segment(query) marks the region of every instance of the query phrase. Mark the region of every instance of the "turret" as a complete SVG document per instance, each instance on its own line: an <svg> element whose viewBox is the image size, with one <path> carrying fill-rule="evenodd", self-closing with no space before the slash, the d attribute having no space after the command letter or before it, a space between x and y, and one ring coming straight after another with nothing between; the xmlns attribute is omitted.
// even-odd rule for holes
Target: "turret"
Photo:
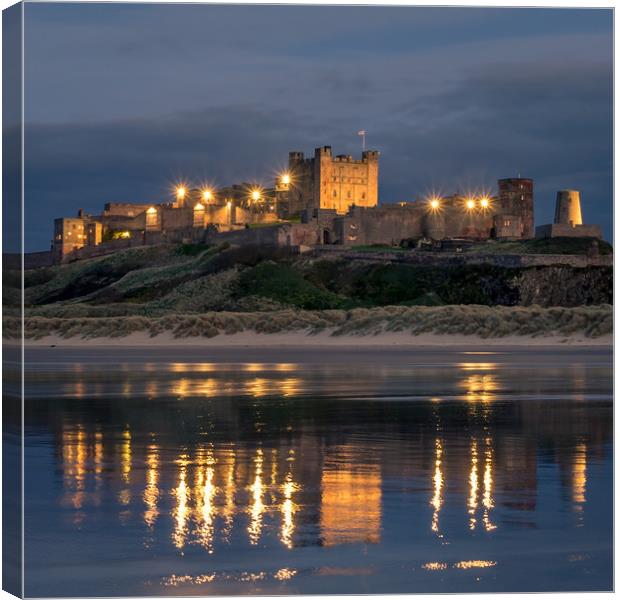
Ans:
<svg viewBox="0 0 620 600"><path fill-rule="evenodd" d="M561 190L557 192L554 224L564 224L573 226L578 225L582 225L582 220L580 204L580 195L579 191L573 190Z"/></svg>

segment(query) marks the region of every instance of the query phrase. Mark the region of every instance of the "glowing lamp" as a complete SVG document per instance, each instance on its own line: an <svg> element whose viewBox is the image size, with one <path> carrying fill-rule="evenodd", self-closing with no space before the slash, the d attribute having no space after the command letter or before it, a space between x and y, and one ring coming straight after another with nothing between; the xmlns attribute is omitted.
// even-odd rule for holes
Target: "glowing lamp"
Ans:
<svg viewBox="0 0 620 600"><path fill-rule="evenodd" d="M251 196L252 200L256 202L256 201L260 200L261 196L261 194L259 190L254 190L251 192Z"/></svg>
<svg viewBox="0 0 620 600"><path fill-rule="evenodd" d="M203 189L202 197L206 202L210 201L212 199L213 195L212 191L209 189L205 189L204 191Z"/></svg>
<svg viewBox="0 0 620 600"><path fill-rule="evenodd" d="M176 195L179 200L180 200L184 199L187 190L186 189L184 186L178 186L176 189Z"/></svg>
<svg viewBox="0 0 620 600"><path fill-rule="evenodd" d="M281 179L281 183L284 185L289 185L291 181L291 178L289 174L287 173L286 173L282 175Z"/></svg>
<svg viewBox="0 0 620 600"><path fill-rule="evenodd" d="M489 207L489 199L485 197L482 197L480 201L480 206L485 209Z"/></svg>
<svg viewBox="0 0 620 600"><path fill-rule="evenodd" d="M147 213L151 215L156 213L157 212L155 208L154 207L150 207L147 209Z"/></svg>
<svg viewBox="0 0 620 600"><path fill-rule="evenodd" d="M475 204L474 200L470 198L471 199L467 199L466 204L467 209L470 210L474 209L475 208Z"/></svg>
<svg viewBox="0 0 620 600"><path fill-rule="evenodd" d="M438 198L432 198L430 201L430 207L432 210L436 210L439 209L440 205L440 202Z"/></svg>

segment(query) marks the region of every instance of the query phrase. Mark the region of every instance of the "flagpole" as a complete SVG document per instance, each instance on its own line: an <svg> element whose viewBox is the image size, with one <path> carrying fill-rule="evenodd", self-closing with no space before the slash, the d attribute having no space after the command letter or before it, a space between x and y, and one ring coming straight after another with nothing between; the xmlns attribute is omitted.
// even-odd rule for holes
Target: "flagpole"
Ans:
<svg viewBox="0 0 620 600"><path fill-rule="evenodd" d="M362 137L362 147L364 153L366 150L366 131L364 130L360 130L359 132L358 130L358 135Z"/></svg>

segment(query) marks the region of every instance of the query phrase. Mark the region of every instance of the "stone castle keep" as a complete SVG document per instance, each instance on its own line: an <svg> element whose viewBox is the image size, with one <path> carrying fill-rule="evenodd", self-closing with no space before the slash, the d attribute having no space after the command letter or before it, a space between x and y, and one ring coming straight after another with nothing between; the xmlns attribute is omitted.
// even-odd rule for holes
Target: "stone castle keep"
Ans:
<svg viewBox="0 0 620 600"><path fill-rule="evenodd" d="M330 146L315 149L314 157L306 158L302 152L289 152L288 171L281 174L270 188L248 183L215 189L198 189L179 184L170 203L107 203L100 215L87 215L80 209L76 217L55 218L51 257L56 264L107 253L126 247L167 243L213 243L226 240L236 243L299 246L329 245L352 246L379 244L397 245L406 240L409 244L453 241L518 240L536 237L581 236L602 237L599 226L582 224L579 192L568 190L558 192L555 223L534 229L534 186L532 178L500 178L496 194L457 194L425 198L416 201L379 204L379 152L365 150L358 160L347 154L333 156Z"/></svg>

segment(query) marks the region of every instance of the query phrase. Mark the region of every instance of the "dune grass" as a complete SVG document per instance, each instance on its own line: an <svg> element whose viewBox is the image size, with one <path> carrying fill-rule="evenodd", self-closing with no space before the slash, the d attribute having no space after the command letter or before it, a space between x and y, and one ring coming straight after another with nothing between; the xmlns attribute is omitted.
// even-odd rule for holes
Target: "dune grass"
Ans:
<svg viewBox="0 0 620 600"><path fill-rule="evenodd" d="M312 311L288 309L265 312L209 312L202 314L168 314L158 317L132 316L112 317L53 317L31 316L25 319L25 334L27 339L39 339L48 335L58 335L63 338L75 338L122 337L134 332L146 332L151 336L170 331L176 338L207 337L249 331L262 333L306 332L310 334L328 330L334 336L351 335L355 336L376 335L385 332L407 332L414 336L424 333L470 335L485 338L499 338L509 336L526 336L530 337L582 335L590 339L613 333L613 309L608 305L568 308L561 307L543 308L538 306L522 307L493 307L474 305L453 305L449 306L390 306L366 309ZM20 318L8 316L3 321L5 338L20 338Z"/></svg>

